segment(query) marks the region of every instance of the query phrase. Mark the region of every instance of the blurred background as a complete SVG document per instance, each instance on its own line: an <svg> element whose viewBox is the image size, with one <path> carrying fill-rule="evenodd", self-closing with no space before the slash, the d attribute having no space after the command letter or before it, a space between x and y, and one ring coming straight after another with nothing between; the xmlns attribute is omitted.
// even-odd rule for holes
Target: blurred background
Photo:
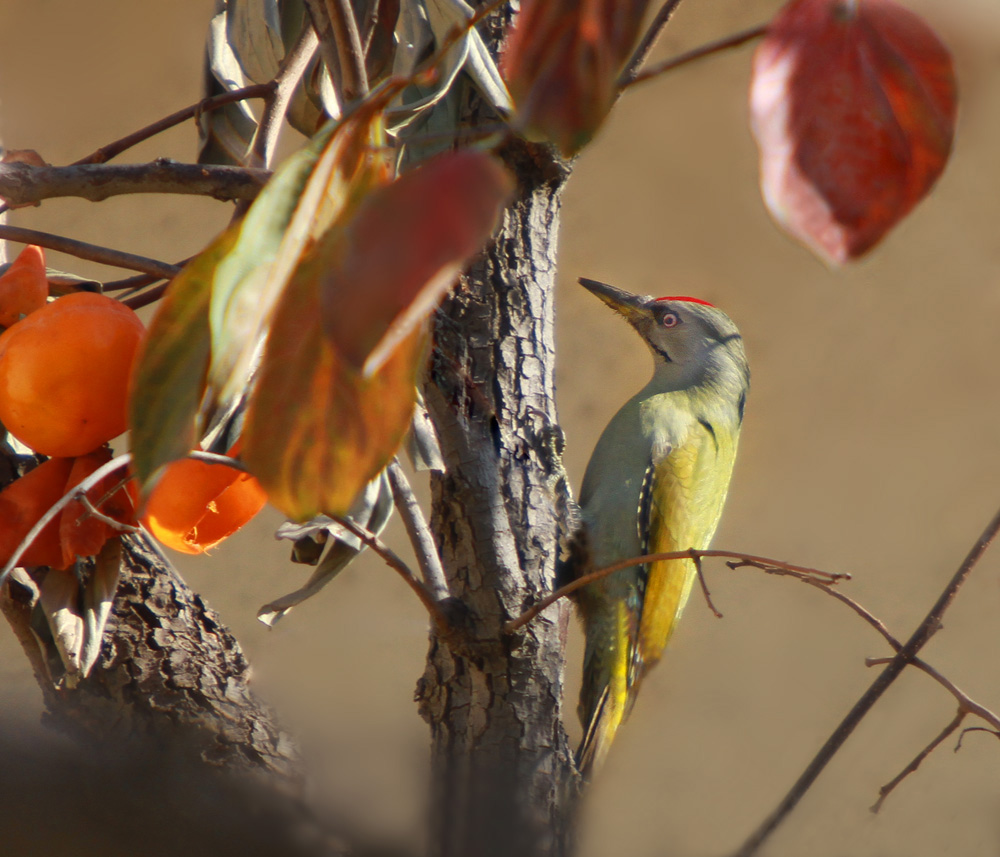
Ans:
<svg viewBox="0 0 1000 857"><path fill-rule="evenodd" d="M854 575L846 589L903 638L918 624L1000 502L1000 167L1000 10L987 0L913 1L949 42L959 64L962 101L954 158L934 192L869 258L843 271L831 271L775 230L761 204L745 105L752 46L704 60L629 92L577 164L564 198L557 336L560 417L568 436L567 467L577 486L594 443L611 414L648 378L649 359L634 332L574 282L581 274L643 293L698 295L725 308L743 329L753 371L753 386L729 503L714 545ZM795 582L709 563L707 573L721 622L696 597L587 800L581 854L693 857L729 853L768 814L873 677L863 658L889 653L878 636L836 601ZM233 629L254 664L258 691L274 705L314 770L317 794L370 836L391 845L419 838L426 794L427 733L411 699L426 649L426 620L421 607L393 573L367 558L270 631L254 619L258 606L300 585L307 573L272 536L280 517L269 511L209 558L176 558L183 574ZM148 4L109 0L5 0L0 6L0 133L9 148L35 148L50 163L67 163L200 97L203 43L214 0ZM879 791L954 716L954 700L921 673L907 673L882 700L767 848L774 856L995 855L1000 849L1000 749L987 733L969 734L957 755L947 743L893 794L879 815L868 812ZM195 253L228 220L229 206L197 198L118 198L98 204L62 199L16 213L12 222L170 261ZM1000 710L1000 547L977 567L924 656L981 703ZM763 0L687 0L662 39L656 55L666 57L770 18L780 4ZM12 633L0 628L0 734L16 741L42 740L40 693ZM137 148L125 160L195 157L195 128L187 124ZM567 713L574 712L581 648L577 633L570 656ZM52 253L54 267L101 277L101 269Z"/></svg>

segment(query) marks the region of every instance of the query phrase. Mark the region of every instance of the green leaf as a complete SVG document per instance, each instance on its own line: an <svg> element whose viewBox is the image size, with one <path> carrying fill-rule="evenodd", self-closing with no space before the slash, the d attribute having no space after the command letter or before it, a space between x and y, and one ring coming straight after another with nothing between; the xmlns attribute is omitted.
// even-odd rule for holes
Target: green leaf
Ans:
<svg viewBox="0 0 1000 857"><path fill-rule="evenodd" d="M208 305L216 266L235 243L237 232L231 229L219 236L174 278L147 332L147 337L133 373L130 403L130 421L133 465L143 493L159 466L183 456L198 443L201 431L197 418L203 394L210 355L210 334L208 320Z"/></svg>

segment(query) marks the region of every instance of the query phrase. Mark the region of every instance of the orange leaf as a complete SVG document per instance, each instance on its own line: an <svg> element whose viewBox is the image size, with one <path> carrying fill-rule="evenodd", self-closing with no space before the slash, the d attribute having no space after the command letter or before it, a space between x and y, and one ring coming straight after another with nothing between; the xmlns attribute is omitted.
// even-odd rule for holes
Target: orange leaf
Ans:
<svg viewBox="0 0 1000 857"><path fill-rule="evenodd" d="M755 55L750 97L753 130L759 146L762 190L770 213L787 231L827 261L838 264L859 257L876 244L928 192L944 168L952 147L957 99L951 56L933 31L918 16L888 0L793 0L773 21Z"/></svg>
<svg viewBox="0 0 1000 857"><path fill-rule="evenodd" d="M26 245L0 278L0 326L9 327L25 316L45 305L49 291L43 248L35 245Z"/></svg>
<svg viewBox="0 0 1000 857"><path fill-rule="evenodd" d="M405 435L414 405L416 376L426 351L427 337L422 327L413 330L372 377L364 377L345 363L322 331L318 283L323 267L323 255L315 254L305 261L282 296L271 328L257 384L247 414L244 432L244 458L267 492L270 501L292 520L305 520L321 512L344 515L363 486L386 465Z"/></svg>
<svg viewBox="0 0 1000 857"><path fill-rule="evenodd" d="M552 140L566 157L573 155L589 141L610 110L618 94L617 80L636 43L649 0L524 0L504 48L502 70L523 125L528 132Z"/></svg>
<svg viewBox="0 0 1000 857"><path fill-rule="evenodd" d="M323 325L341 357L354 369L368 376L382 365L402 339L431 313L470 258L481 249L495 227L502 207L514 190L512 179L498 161L483 152L467 150L442 154L367 195L355 215L335 236L329 247L323 251L329 261L320 276Z"/></svg>

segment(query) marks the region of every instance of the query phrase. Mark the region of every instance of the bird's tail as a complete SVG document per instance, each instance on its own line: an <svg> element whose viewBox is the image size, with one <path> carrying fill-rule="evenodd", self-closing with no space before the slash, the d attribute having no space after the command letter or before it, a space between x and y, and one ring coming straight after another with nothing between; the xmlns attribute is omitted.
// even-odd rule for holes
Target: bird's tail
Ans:
<svg viewBox="0 0 1000 857"><path fill-rule="evenodd" d="M602 764L621 724L631 709L635 694L634 632L623 604L618 603L616 616L607 639L602 634L589 638L584 663L584 684L581 690L578 712L584 727L584 734L577 752L577 766L586 779Z"/></svg>

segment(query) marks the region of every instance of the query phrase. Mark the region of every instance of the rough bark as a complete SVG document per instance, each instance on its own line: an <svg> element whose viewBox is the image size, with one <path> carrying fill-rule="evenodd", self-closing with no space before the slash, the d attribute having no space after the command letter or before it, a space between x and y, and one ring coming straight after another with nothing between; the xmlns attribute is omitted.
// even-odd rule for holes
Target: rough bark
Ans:
<svg viewBox="0 0 1000 857"><path fill-rule="evenodd" d="M473 642L467 647L432 638L427 668L418 690L422 713L431 725L435 768L434 837L438 851L447 857L490 855L558 855L569 851L569 813L578 783L561 717L567 605L557 604L516 636L504 637L500 626L554 586L562 470L556 447L557 427L554 394L553 295L561 184L566 170L543 149L516 142L503 155L521 183L519 196L506 212L497 239L440 310L427 401L439 431L448 471L433 481L433 522L458 614Z"/></svg>
<svg viewBox="0 0 1000 857"><path fill-rule="evenodd" d="M45 699L47 723L82 739L87 743L137 741L185 753L214 765L273 775L289 786L297 785L296 756L292 743L281 733L270 712L249 688L249 665L234 637L211 608L150 547L143 536L124 536L122 575L100 657L88 677L70 690L52 679L59 673L58 656L31 633L31 596L27 588L13 582L0 597L0 606L29 657Z"/></svg>

